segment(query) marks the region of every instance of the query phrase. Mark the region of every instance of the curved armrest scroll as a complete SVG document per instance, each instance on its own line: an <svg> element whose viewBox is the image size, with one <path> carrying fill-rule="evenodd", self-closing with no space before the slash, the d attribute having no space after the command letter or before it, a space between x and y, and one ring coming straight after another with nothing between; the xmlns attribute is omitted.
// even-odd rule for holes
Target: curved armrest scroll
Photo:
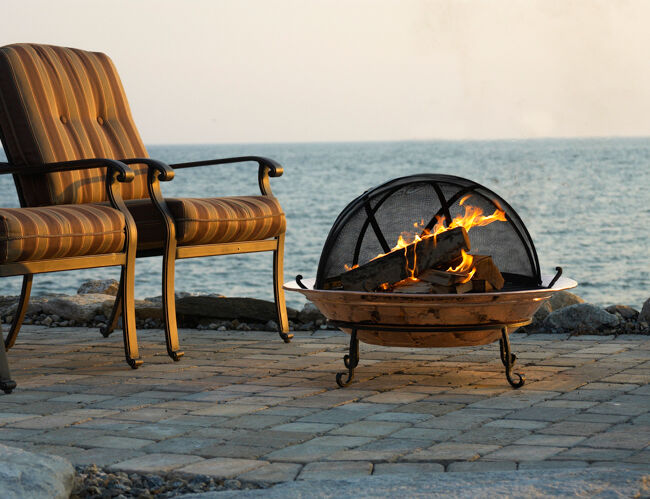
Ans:
<svg viewBox="0 0 650 499"><path fill-rule="evenodd" d="M171 181L174 177L174 172L172 168L164 162L157 160L149 158L130 158L119 160L126 164L144 164L148 166L150 170L158 171L158 180L163 181Z"/></svg>

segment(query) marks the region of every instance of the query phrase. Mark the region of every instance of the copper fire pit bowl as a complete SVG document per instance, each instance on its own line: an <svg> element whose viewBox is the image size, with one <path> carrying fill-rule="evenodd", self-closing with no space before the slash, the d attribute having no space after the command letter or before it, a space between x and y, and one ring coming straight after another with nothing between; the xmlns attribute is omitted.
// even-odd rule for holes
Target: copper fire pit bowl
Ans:
<svg viewBox="0 0 650 499"><path fill-rule="evenodd" d="M308 288L303 290L296 282L287 282L283 289L300 292L316 305L327 319L337 322L361 324L368 327L374 324L380 326L393 325L404 330L392 331L385 329L365 329L358 332L358 338L363 342L387 346L414 347L450 347L479 345L491 343L500 338L502 326L514 328L529 323L537 310L553 293L575 287L578 282L561 276L551 288L486 293L438 294L380 293L313 289L314 279L305 279L301 282ZM434 328L438 326L457 326L449 332L422 332L416 330L423 326ZM462 330L459 326L483 327L494 325L494 329L472 330ZM543 276L543 286L550 282L553 276ZM342 328L347 333L351 333L351 328ZM417 326L409 331L409 326Z"/></svg>
<svg viewBox="0 0 650 499"><path fill-rule="evenodd" d="M342 373L337 376L338 385L345 386L352 380L354 367L358 364L358 341L378 345L398 347L451 347L484 345L500 340L502 360L505 366L507 379L515 388L524 384L521 374L519 382L513 382L510 377L510 369L516 357L510 351L508 336L509 331L530 323L535 312L553 293L578 286L576 281L565 277L554 278L549 275L542 277L542 288L486 293L446 294L417 294L364 292L314 289L314 278L285 283L284 289L301 293L316 305L326 318L343 331L351 335L350 354L344 360L349 372L347 382L341 382Z"/></svg>

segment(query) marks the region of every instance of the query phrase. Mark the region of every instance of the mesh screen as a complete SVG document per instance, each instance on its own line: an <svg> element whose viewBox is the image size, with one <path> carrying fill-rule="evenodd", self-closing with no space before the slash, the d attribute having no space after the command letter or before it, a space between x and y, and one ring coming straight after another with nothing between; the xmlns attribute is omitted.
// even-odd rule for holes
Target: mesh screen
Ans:
<svg viewBox="0 0 650 499"><path fill-rule="evenodd" d="M482 208L484 215L492 214L497 207L506 212L506 222L497 221L482 227L474 227L468 232L472 254L490 255L506 279L506 289L536 287L541 283L537 254L529 234L516 212L498 195L477 183L463 178L445 175L426 174L399 178L368 191L350 203L340 214L329 233L322 252L316 279L316 288L322 288L323 282L346 271L346 266L365 263L394 246L402 233L406 236L421 232L424 227L432 227L438 219L446 220L465 213L465 205ZM461 207L460 202L466 195L470 195Z"/></svg>

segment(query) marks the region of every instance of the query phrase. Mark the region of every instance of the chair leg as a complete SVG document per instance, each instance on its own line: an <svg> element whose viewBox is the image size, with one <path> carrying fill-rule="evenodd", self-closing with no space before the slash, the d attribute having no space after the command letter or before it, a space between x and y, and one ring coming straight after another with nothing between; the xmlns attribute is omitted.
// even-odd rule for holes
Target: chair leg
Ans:
<svg viewBox="0 0 650 499"><path fill-rule="evenodd" d="M134 292L134 255L128 258L127 264L122 266L120 282L120 288L117 294L122 296L123 337L125 352L127 362L133 369L137 369L144 362L140 359L138 347L135 319Z"/></svg>
<svg viewBox="0 0 650 499"><path fill-rule="evenodd" d="M180 349L178 337L175 301L175 268L176 242L174 240L167 242L163 257L162 282L162 292L163 318L165 330L167 353L174 361L179 361L184 354Z"/></svg>
<svg viewBox="0 0 650 499"><path fill-rule="evenodd" d="M100 332L103 337L108 337L114 331L117 326L120 317L122 313L123 305L122 282L123 284L123 272L120 278L120 283L118 287L118 290L111 313L107 325L100 328Z"/></svg>
<svg viewBox="0 0 650 499"><path fill-rule="evenodd" d="M21 293L14 316L10 330L4 343L6 350L10 349L15 343L18 334L22 325L28 306L31 290L33 278L33 274L25 274L23 278Z"/></svg>
<svg viewBox="0 0 650 499"><path fill-rule="evenodd" d="M285 235L282 234L277 237L278 247L273 253L273 269L274 295L279 328L279 335L285 343L289 343L293 337L293 334L289 333L289 329L288 318L283 287L283 268L284 246L284 241Z"/></svg>
<svg viewBox="0 0 650 499"><path fill-rule="evenodd" d="M0 389L7 394L11 393L16 386L16 384L11 378L9 367L8 360L5 348L0 348ZM2 339L2 334L0 330L0 342Z"/></svg>

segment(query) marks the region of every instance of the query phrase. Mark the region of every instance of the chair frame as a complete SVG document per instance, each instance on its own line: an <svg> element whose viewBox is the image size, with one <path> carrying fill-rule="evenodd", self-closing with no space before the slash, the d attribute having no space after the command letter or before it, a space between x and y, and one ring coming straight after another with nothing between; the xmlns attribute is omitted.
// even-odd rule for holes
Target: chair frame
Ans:
<svg viewBox="0 0 650 499"><path fill-rule="evenodd" d="M163 248L137 251L137 257L156 256L163 256L163 266L162 301L167 353L173 360L178 361L185 354L180 349L177 328L174 279L175 269L175 260L188 258L269 251L273 251L273 289L280 336L285 343L289 343L294 335L289 333L288 317L284 295L283 282L284 233L270 239L200 245L177 246L174 218L165 201L160 188L160 181L172 181L176 169L247 162L258 163L258 184L262 195L273 197L270 185L270 177L280 177L284 171L280 164L268 158L257 156L244 156L174 164L168 165L160 161L149 158L132 158L120 160L126 164L146 164L148 168L148 189L150 197L164 223L165 235ZM108 336L117 325L122 298L119 291L107 327L100 330L104 336Z"/></svg>
<svg viewBox="0 0 650 499"><path fill-rule="evenodd" d="M31 292L31 287L34 274L71 270L113 266L121 266L121 274L119 292L122 296L121 311L123 318L123 336L126 361L134 369L143 364L139 354L135 321L134 294L134 273L137 239L136 225L121 196L118 183L134 181L135 176L130 167L119 161L102 158L96 158L35 165L21 166L0 162L0 174L27 175L106 167L106 194L111 206L123 214L125 221L125 243L124 252L40 260L13 262L0 264L0 277L23 275L23 280L21 294L9 333L4 342L6 352L14 345L25 315ZM6 383L9 373L5 352L0 355L0 389L11 391L16 384Z"/></svg>

